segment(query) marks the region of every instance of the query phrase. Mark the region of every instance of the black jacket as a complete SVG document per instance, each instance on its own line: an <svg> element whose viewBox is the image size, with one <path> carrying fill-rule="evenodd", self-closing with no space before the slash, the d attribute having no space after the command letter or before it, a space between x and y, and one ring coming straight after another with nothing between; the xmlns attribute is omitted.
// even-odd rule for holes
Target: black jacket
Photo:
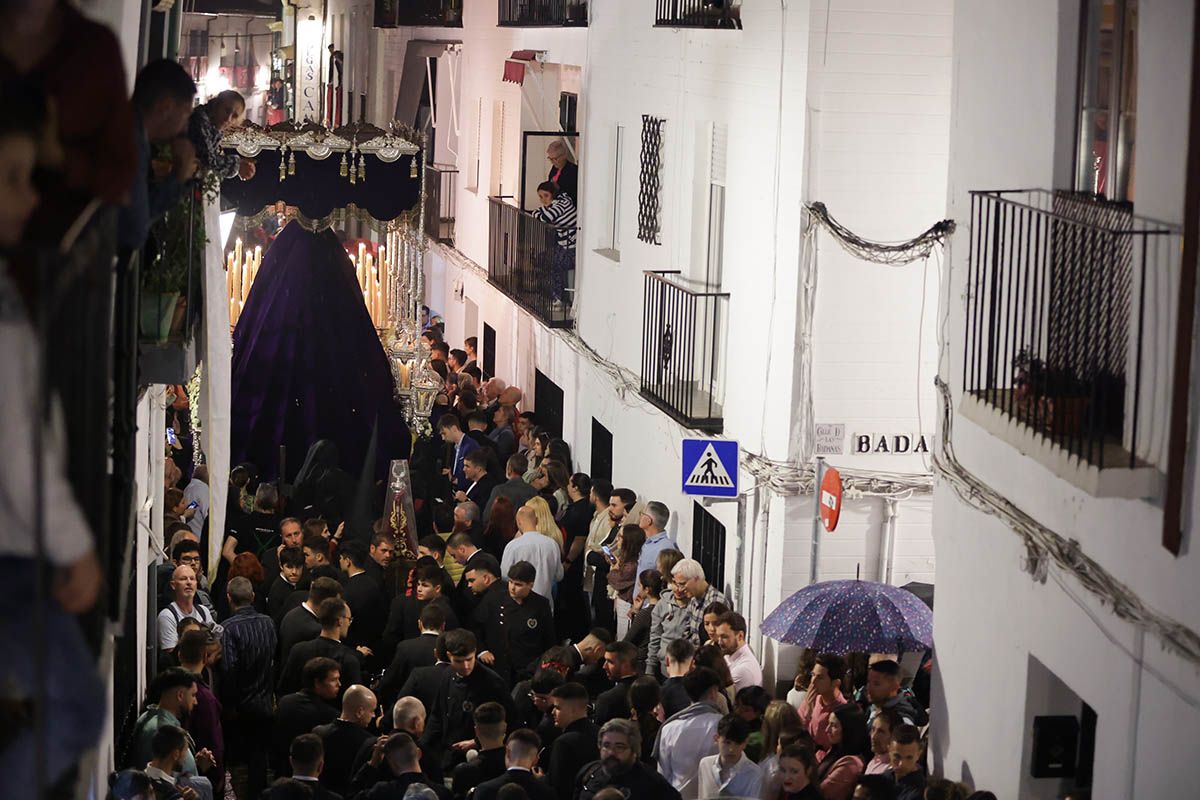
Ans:
<svg viewBox="0 0 1200 800"><path fill-rule="evenodd" d="M506 719L515 713L507 685L501 677L483 664L476 662L474 669L467 678L461 678L451 668L445 671L432 706L428 714L425 731L421 744L441 753L453 743L474 738L474 724L473 715L475 708L487 702L500 702L506 709Z"/></svg>
<svg viewBox="0 0 1200 800"><path fill-rule="evenodd" d="M611 719L618 718L626 719L630 718L629 689L637 675L621 678L613 687L601 693L596 699L593 717L597 726L602 726Z"/></svg>
<svg viewBox="0 0 1200 800"><path fill-rule="evenodd" d="M428 601L420 601L414 597L398 596L393 599L388 612L387 621L379 645L375 650L377 656L386 663L391 663L396 648L401 641L416 638L420 633L418 623L421 612L431 603L441 606L446 615L446 631L459 628L459 622L447 597L444 595Z"/></svg>
<svg viewBox="0 0 1200 800"><path fill-rule="evenodd" d="M412 696L420 700L427 712L431 712L440 690L447 677L452 671L448 662L440 662L430 666L417 668L412 671L400 690L399 696ZM390 725L390 715L385 715L385 723Z"/></svg>
<svg viewBox="0 0 1200 800"><path fill-rule="evenodd" d="M489 474L484 474L486 475L473 485L469 484L465 490L469 501L476 503L479 507L481 515L491 496L492 491L498 485L498 481ZM488 439L488 446L495 448L496 443ZM477 541L476 546L480 546Z"/></svg>
<svg viewBox="0 0 1200 800"><path fill-rule="evenodd" d="M472 796L472 800L495 800L501 787L510 784L516 784L524 789L530 800L555 800L556 795L545 780L537 777L527 770L515 769L509 769L502 775L479 785Z"/></svg>
<svg viewBox="0 0 1200 800"><path fill-rule="evenodd" d="M340 667L342 692L349 686L362 683L361 664L359 654L344 643L321 636L314 639L296 644L291 650L281 673L276 693L281 695L299 691L302 685L302 672L305 664L310 660L317 657L327 657L337 661Z"/></svg>
<svg viewBox="0 0 1200 800"><path fill-rule="evenodd" d="M632 768L622 774L609 776L599 761L595 761L581 769L577 781L577 792L575 796L580 800L591 800L597 792L606 787L612 787L627 791L627 796L631 798L654 798L654 800L682 800L679 792L662 775L639 761L634 764Z"/></svg>
<svg viewBox="0 0 1200 800"><path fill-rule="evenodd" d="M320 776L320 783L330 790L345 796L349 794L352 775L351 769L355 758L363 742L375 739L370 731L351 722L336 719L331 722L314 728L313 732L321 738L324 746L324 760L325 766Z"/></svg>
<svg viewBox="0 0 1200 800"><path fill-rule="evenodd" d="M321 626L314 613L309 611L307 606L301 605L286 612L279 625L279 657L276 663L282 668L286 663L291 650L297 644L311 640L319 636L321 632Z"/></svg>
<svg viewBox="0 0 1200 800"><path fill-rule="evenodd" d="M571 800L580 770L589 763L599 759L598 744L599 726L585 717L572 723L560 734L551 747L547 772L550 783L559 800Z"/></svg>
<svg viewBox="0 0 1200 800"><path fill-rule="evenodd" d="M425 633L413 639L404 640L397 645L392 661L385 671L376 692L384 709L390 709L401 695L400 691L416 668L432 666L437 662L435 651L438 636L433 633Z"/></svg>
<svg viewBox="0 0 1200 800"><path fill-rule="evenodd" d="M374 649L381 638L386 620L386 611L388 603L380 584L367 572L363 572L347 579L343 588L343 596L352 613L353 621L346 639L347 643L353 647L366 646Z"/></svg>
<svg viewBox="0 0 1200 800"><path fill-rule="evenodd" d="M302 781L303 785L309 787L312 792L312 800L343 800L345 795L330 789L321 782ZM263 800L274 800L275 795L272 794L272 789L268 788L262 795ZM322 782L325 776L322 773Z"/></svg>
<svg viewBox="0 0 1200 800"><path fill-rule="evenodd" d="M299 735L312 732L315 727L329 723L337 717L340 712L334 706L318 697L310 691L307 690L284 696L279 700L272 728L271 762L277 776L290 776L290 764L288 760L288 753L292 740Z"/></svg>
<svg viewBox="0 0 1200 800"><path fill-rule="evenodd" d="M469 625L472 619L474 610L478 604L479 599L470 588L467 581L467 571L473 567L485 553L481 548L471 555L463 566L463 570L452 596L452 606L458 619Z"/></svg>
<svg viewBox="0 0 1200 800"><path fill-rule="evenodd" d="M451 793L436 780L428 777L421 773L407 773L397 778L374 785L360 795L361 800L403 800L408 787L416 782L430 787L441 800L451 800Z"/></svg>
<svg viewBox="0 0 1200 800"><path fill-rule="evenodd" d="M267 598L267 612L275 622L278 627L287 611L286 604L292 592L296 590L296 586L288 583L280 574L270 586Z"/></svg>
<svg viewBox="0 0 1200 800"><path fill-rule="evenodd" d="M478 599L469 626L479 642L486 642L489 636L495 636L495 629L498 625L501 605L509 598L507 583L502 579L497 579Z"/></svg>
<svg viewBox="0 0 1200 800"><path fill-rule="evenodd" d="M496 657L495 671L509 681L531 677L541 655L548 649L556 645L554 617L549 600L533 591L521 604L514 600L506 591L498 606L498 614L483 627L483 649L490 650Z"/></svg>
<svg viewBox="0 0 1200 800"><path fill-rule="evenodd" d="M683 677L669 677L662 684L660 695L666 719L688 707L692 702L683 685Z"/></svg>
<svg viewBox="0 0 1200 800"><path fill-rule="evenodd" d="M456 798L466 797L467 793L481 784L503 775L506 771L505 756L505 748L503 747L480 751L476 759L466 762L455 767L452 774L452 792Z"/></svg>

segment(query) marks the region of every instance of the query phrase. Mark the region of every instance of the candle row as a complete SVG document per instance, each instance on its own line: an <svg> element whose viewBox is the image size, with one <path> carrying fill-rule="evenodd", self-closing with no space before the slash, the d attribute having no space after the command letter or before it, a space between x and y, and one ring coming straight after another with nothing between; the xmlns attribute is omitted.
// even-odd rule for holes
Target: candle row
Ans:
<svg viewBox="0 0 1200 800"><path fill-rule="evenodd" d="M236 326L261 263L262 257L262 246L255 246L253 250L243 249L243 241L238 237L233 251L227 254L227 285L231 327Z"/></svg>

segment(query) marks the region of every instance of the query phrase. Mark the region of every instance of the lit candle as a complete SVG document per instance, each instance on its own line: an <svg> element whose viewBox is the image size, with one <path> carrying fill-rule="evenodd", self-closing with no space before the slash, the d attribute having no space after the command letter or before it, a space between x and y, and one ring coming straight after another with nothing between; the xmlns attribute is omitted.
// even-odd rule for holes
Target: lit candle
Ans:
<svg viewBox="0 0 1200 800"><path fill-rule="evenodd" d="M262 256L262 247L256 244L254 255L253 278L256 279L259 268L261 264Z"/></svg>
<svg viewBox="0 0 1200 800"><path fill-rule="evenodd" d="M253 278L251 274L250 259L249 254L247 254L241 267L241 279L242 283L240 299L244 303L248 298L251 288L253 282Z"/></svg>
<svg viewBox="0 0 1200 800"><path fill-rule="evenodd" d="M235 246L235 255L234 262L240 266L243 262L242 251L243 253L243 244L240 237L236 239Z"/></svg>

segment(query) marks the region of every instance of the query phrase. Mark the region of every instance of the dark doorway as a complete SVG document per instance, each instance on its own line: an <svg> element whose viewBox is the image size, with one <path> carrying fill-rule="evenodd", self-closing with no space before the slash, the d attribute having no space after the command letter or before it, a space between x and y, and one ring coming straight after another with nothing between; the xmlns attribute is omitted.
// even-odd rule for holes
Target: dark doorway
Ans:
<svg viewBox="0 0 1200 800"><path fill-rule="evenodd" d="M726 530L724 525L712 515L698 502L693 502L693 524L692 557L703 566L707 582L723 591L726 589L725 575Z"/></svg>
<svg viewBox="0 0 1200 800"><path fill-rule="evenodd" d="M482 358L482 369L485 375L491 377L495 377L495 348L496 334L494 328L485 322L483 326L483 346L480 354Z"/></svg>
<svg viewBox="0 0 1200 800"><path fill-rule="evenodd" d="M591 432L591 454L590 477L594 480L599 479L612 480L612 459L613 437L611 432L596 419L592 417Z"/></svg>
<svg viewBox="0 0 1200 800"><path fill-rule="evenodd" d="M536 412L539 426L545 429L555 438L561 438L563 427L563 392L561 388L540 371L535 369L535 379L534 408Z"/></svg>

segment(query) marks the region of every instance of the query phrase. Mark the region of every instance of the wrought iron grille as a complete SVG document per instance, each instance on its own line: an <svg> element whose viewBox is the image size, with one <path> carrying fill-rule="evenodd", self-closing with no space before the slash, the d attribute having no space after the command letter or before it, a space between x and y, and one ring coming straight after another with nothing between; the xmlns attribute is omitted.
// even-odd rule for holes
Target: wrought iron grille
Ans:
<svg viewBox="0 0 1200 800"><path fill-rule="evenodd" d="M741 29L742 25L740 17L740 0L656 0L656 26L728 29Z"/></svg>
<svg viewBox="0 0 1200 800"><path fill-rule="evenodd" d="M643 114L642 121L641 156L638 203L638 239L649 244L661 245L660 213L661 175L661 148L665 120Z"/></svg>
<svg viewBox="0 0 1200 800"><path fill-rule="evenodd" d="M727 590L725 574L726 532L725 526L704 508L701 503L693 501L693 534L692 557L703 566L707 582L723 591Z"/></svg>
<svg viewBox="0 0 1200 800"><path fill-rule="evenodd" d="M964 348L964 389L1094 467L1135 467L1149 455L1143 441L1149 415L1166 389L1151 345L1159 321L1156 306L1175 269L1178 234L1170 226L1133 215L1128 207L1070 191L972 191L972 218Z"/></svg>
<svg viewBox="0 0 1200 800"><path fill-rule="evenodd" d="M505 26L537 27L558 26L586 26L588 19L587 0L499 0L498 25Z"/></svg>
<svg viewBox="0 0 1200 800"><path fill-rule="evenodd" d="M417 26L462 27L462 16L463 0L375 0L374 9L374 28L390 28L400 26Z"/></svg>
<svg viewBox="0 0 1200 800"><path fill-rule="evenodd" d="M723 429L722 405L725 337L726 339L728 294L694 289L681 285L678 272L645 271L644 276L644 317L640 389L643 396L686 426L717 433Z"/></svg>

